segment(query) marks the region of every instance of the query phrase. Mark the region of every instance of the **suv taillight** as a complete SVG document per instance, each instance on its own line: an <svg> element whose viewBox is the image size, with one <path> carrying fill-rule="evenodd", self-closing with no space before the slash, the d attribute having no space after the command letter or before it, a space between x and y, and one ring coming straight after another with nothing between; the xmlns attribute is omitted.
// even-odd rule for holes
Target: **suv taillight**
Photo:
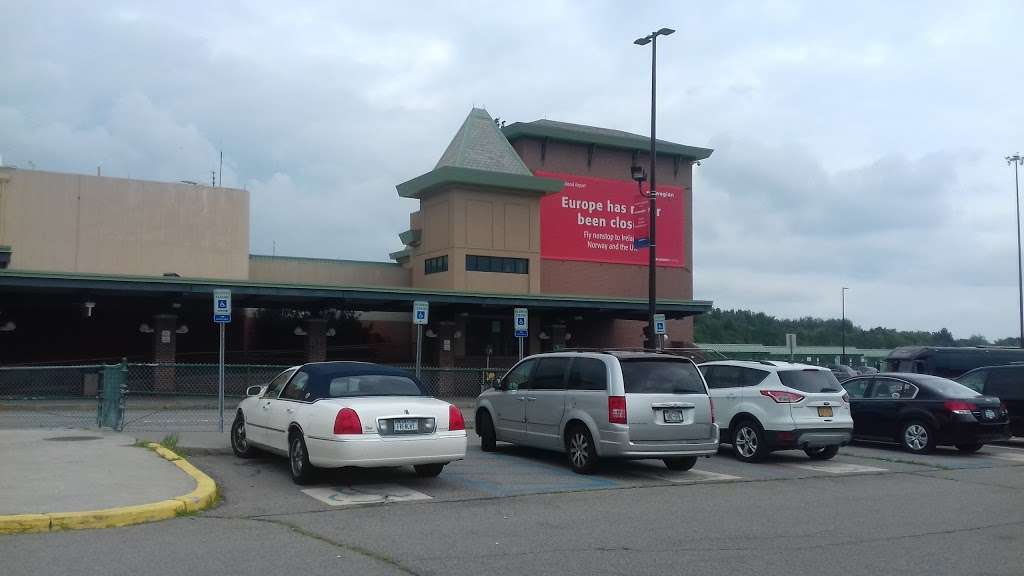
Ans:
<svg viewBox="0 0 1024 576"><path fill-rule="evenodd" d="M449 405L449 431L465 430L465 425L464 418L459 408L454 405Z"/></svg>
<svg viewBox="0 0 1024 576"><path fill-rule="evenodd" d="M333 433L336 435L349 434L362 434L362 429L361 422L358 415L353 409L347 407L341 409L336 416Z"/></svg>
<svg viewBox="0 0 1024 576"><path fill-rule="evenodd" d="M773 390L761 390L760 393L764 396L769 397L777 403L796 403L803 400L805 396L793 392Z"/></svg>
<svg viewBox="0 0 1024 576"><path fill-rule="evenodd" d="M971 414L976 409L976 405L969 402L958 400L948 400L944 402L944 407L951 412L955 414L966 415Z"/></svg>
<svg viewBox="0 0 1024 576"><path fill-rule="evenodd" d="M624 396L608 396L608 422L614 424L627 424L626 411L626 400Z"/></svg>
<svg viewBox="0 0 1024 576"><path fill-rule="evenodd" d="M850 397L848 393L844 393L842 397L842 399L845 404L849 404L850 402Z"/></svg>

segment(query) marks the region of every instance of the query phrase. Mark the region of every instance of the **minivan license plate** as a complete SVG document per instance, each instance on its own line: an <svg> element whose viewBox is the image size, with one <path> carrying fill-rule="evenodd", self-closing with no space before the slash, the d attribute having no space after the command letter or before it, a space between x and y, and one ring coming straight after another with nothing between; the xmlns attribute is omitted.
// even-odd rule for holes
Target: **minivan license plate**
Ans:
<svg viewBox="0 0 1024 576"><path fill-rule="evenodd" d="M393 422L393 430L396 432L414 432L418 430L418 421L414 419L398 419Z"/></svg>
<svg viewBox="0 0 1024 576"><path fill-rule="evenodd" d="M663 411L664 417L664 421L667 423L678 423L683 422L683 415L682 410L676 409L669 409Z"/></svg>

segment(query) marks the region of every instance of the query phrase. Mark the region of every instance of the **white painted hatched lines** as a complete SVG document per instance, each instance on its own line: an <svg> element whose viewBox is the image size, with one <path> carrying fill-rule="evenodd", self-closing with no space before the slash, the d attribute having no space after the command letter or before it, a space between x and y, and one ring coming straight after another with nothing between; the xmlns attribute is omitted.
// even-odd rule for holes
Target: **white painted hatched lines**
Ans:
<svg viewBox="0 0 1024 576"><path fill-rule="evenodd" d="M355 505L429 500L433 497L397 484L367 484L363 485L342 487L327 487L304 489L300 491L315 499L332 506L346 506Z"/></svg>
<svg viewBox="0 0 1024 576"><path fill-rule="evenodd" d="M690 470L685 472L659 471L644 472L639 474L645 477L675 483L723 482L730 481L743 480L743 477L700 470Z"/></svg>
<svg viewBox="0 0 1024 576"><path fill-rule="evenodd" d="M1024 464L1024 451L1020 452L1005 452L983 453L986 456L1000 460Z"/></svg>
<svg viewBox="0 0 1024 576"><path fill-rule="evenodd" d="M862 465L834 462L817 462L819 463L793 464L785 464L785 466L816 472L821 472L839 475L844 474L857 474L886 472L889 469Z"/></svg>

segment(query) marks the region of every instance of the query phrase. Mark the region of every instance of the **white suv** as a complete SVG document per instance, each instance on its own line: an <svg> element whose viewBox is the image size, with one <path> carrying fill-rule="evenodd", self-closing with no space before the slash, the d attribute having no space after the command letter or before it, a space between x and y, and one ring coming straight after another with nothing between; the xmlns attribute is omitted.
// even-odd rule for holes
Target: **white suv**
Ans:
<svg viewBox="0 0 1024 576"><path fill-rule="evenodd" d="M849 444L853 431L849 397L830 370L815 366L774 361L713 361L699 365L709 388L722 429L721 443L731 443L736 457L744 461L759 461L773 450L802 449L813 460L826 460L835 456L840 446Z"/></svg>

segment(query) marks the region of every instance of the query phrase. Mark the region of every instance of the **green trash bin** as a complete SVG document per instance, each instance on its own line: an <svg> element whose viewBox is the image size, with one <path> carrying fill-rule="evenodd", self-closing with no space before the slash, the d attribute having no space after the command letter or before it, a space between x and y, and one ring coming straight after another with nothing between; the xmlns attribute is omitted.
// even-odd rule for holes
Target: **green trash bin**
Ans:
<svg viewBox="0 0 1024 576"><path fill-rule="evenodd" d="M107 427L120 432L123 428L123 423L125 408L125 397L127 390L127 375L128 369L126 361L120 364L104 366L102 374L102 389L99 399L97 425L102 428Z"/></svg>

